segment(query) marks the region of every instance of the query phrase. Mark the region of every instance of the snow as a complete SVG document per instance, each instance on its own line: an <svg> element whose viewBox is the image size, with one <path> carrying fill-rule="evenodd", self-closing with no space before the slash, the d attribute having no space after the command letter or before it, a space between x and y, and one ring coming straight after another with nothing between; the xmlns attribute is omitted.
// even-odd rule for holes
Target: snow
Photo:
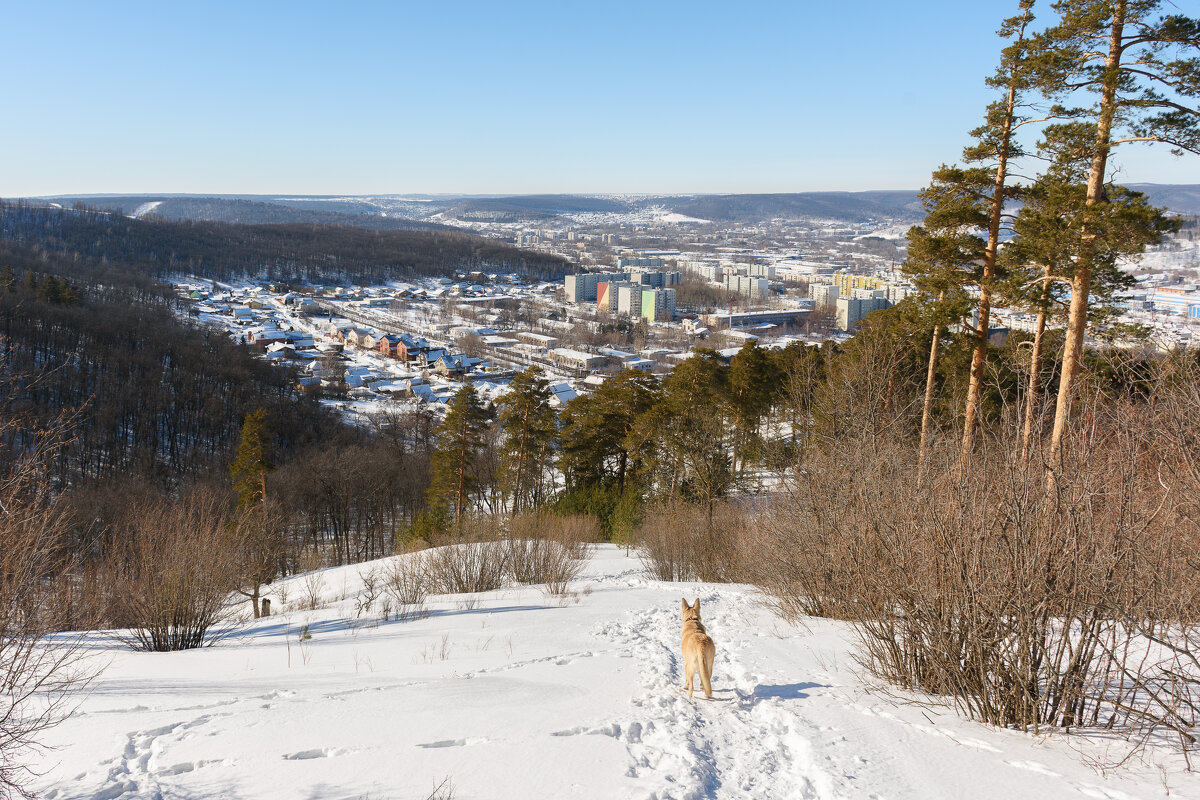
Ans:
<svg viewBox="0 0 1200 800"><path fill-rule="evenodd" d="M599 546L567 599L550 597L536 587L509 588L480 595L431 598L428 618L400 623L354 613L366 564L290 578L273 588L277 608L281 585L289 594L284 613L251 623L210 649L172 654L133 653L98 635L94 641L97 657L110 663L72 718L51 732L35 789L51 800L111 798L423 798L447 778L457 799L477 798L829 798L1144 798L1200 796L1199 777L1173 767L1167 773L1137 761L1125 771L1096 773L1083 760L1106 756L1104 740L1033 736L969 723L940 707L917 706L866 685L854 665L845 624L817 619L797 629L771 616L748 587L697 583L669 584L647 578L638 559L613 546ZM703 619L717 644L713 700L689 700L680 688L679 639L680 596L701 598ZM310 586L324 607L305 610Z"/></svg>
<svg viewBox="0 0 1200 800"><path fill-rule="evenodd" d="M153 201L151 202L145 202L141 204L132 212L131 217L137 219L151 213L161 205L163 201Z"/></svg>

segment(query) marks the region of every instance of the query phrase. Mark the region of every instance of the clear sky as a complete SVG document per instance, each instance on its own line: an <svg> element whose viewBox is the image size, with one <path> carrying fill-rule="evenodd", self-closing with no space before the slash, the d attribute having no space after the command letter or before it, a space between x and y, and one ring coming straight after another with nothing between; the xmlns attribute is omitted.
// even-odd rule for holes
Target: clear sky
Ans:
<svg viewBox="0 0 1200 800"><path fill-rule="evenodd" d="M1003 17L1016 13L1016 0L719 2L438 2L93 2L0 1L0 197L79 193L284 193L309 194L619 192L765 192L918 188L939 163L956 159L991 96L983 81L994 69L1001 41L993 34ZM1200 158L1143 147L1120 157L1123 182L1200 183Z"/></svg>

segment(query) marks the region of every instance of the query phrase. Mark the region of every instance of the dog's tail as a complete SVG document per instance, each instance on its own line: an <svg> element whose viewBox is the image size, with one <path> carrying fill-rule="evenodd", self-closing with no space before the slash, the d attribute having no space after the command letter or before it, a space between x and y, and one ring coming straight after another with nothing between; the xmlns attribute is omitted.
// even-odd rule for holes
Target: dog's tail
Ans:
<svg viewBox="0 0 1200 800"><path fill-rule="evenodd" d="M712 674L715 657L715 645L710 638L704 643L700 657L702 662L700 671L701 683L707 698L712 698Z"/></svg>

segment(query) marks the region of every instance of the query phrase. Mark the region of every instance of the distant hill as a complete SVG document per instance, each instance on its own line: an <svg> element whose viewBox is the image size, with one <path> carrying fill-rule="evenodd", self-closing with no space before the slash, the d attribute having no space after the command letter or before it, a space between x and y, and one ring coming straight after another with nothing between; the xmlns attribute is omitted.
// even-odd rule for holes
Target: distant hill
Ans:
<svg viewBox="0 0 1200 800"><path fill-rule="evenodd" d="M0 242L101 263L119 264L154 277L187 274L224 280L244 276L258 276L288 281L377 283L423 276L444 276L456 270L514 272L533 278L560 279L572 265L555 255L528 251L459 230L372 230L350 225L278 224L239 224L201 220L168 220L150 215L134 218L132 214L80 211L24 203L0 203Z"/></svg>
<svg viewBox="0 0 1200 800"><path fill-rule="evenodd" d="M753 222L774 219L794 219L815 218L854 221L891 218L904 221L920 219L923 215L916 191L869 191L865 192L815 192L784 194L734 194L697 196L671 205L673 211L690 216L715 221Z"/></svg>
<svg viewBox="0 0 1200 800"><path fill-rule="evenodd" d="M1182 185L1142 183L1126 184L1130 188L1144 193L1153 204L1166 207L1172 211L1182 214L1195 215L1200 215L1200 184Z"/></svg>
<svg viewBox="0 0 1200 800"><path fill-rule="evenodd" d="M591 213L619 213L631 210L630 202L610 198L579 195L524 195L495 198L467 198L441 211L441 216L465 220L488 221L518 221L547 219L566 214Z"/></svg>
<svg viewBox="0 0 1200 800"><path fill-rule="evenodd" d="M301 207L275 199L264 201L225 197L167 196L90 197L86 196L55 198L60 205L69 206L79 202L92 207L118 210L137 217L152 217L175 221L198 221L261 225L309 224L324 225L341 225L380 230L450 230L451 226L404 216L384 216L379 208L366 203L357 204L345 210L334 211L327 208Z"/></svg>
<svg viewBox="0 0 1200 800"><path fill-rule="evenodd" d="M534 223L585 214L611 214L618 223L622 214L635 218L649 209L662 210L715 223L756 223L776 219L795 220L816 219L852 222L892 220L900 224L918 222L924 215L915 189L886 191L747 194L625 195L550 194L498 196L312 195L139 195L123 196L87 195L44 198L68 208L78 202L92 207L116 209L136 217L154 216L162 219L250 224L302 224L339 225L380 230L449 230L458 222ZM1129 186L1146 193L1153 202L1182 214L1200 214L1200 185L1140 184Z"/></svg>

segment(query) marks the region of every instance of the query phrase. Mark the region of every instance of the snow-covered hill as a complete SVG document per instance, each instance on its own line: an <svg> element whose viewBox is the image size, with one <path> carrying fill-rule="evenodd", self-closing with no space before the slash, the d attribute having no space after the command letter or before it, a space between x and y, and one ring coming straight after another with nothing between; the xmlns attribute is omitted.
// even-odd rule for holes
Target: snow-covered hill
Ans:
<svg viewBox="0 0 1200 800"><path fill-rule="evenodd" d="M571 599L551 598L534 587L512 588L482 595L433 598L427 619L380 623L373 610L355 618L364 564L287 580L288 611L248 625L240 634L206 650L169 654L132 653L104 639L96 642L98 656L112 661L72 719L51 732L37 789L53 800L136 798L426 798L438 784L458 800L520 798L912 798L1111 798L1200 797L1200 776L1141 763L1105 777L1082 760L1117 756L1124 743L1032 736L967 723L947 711L908 704L866 686L853 665L846 626L818 619L799 629L775 619L745 586L663 583L646 578L637 559L608 545L597 548ZM700 597L704 620L717 644L713 700L689 700L680 689L679 600ZM302 609L311 593L328 605L317 610Z"/></svg>

